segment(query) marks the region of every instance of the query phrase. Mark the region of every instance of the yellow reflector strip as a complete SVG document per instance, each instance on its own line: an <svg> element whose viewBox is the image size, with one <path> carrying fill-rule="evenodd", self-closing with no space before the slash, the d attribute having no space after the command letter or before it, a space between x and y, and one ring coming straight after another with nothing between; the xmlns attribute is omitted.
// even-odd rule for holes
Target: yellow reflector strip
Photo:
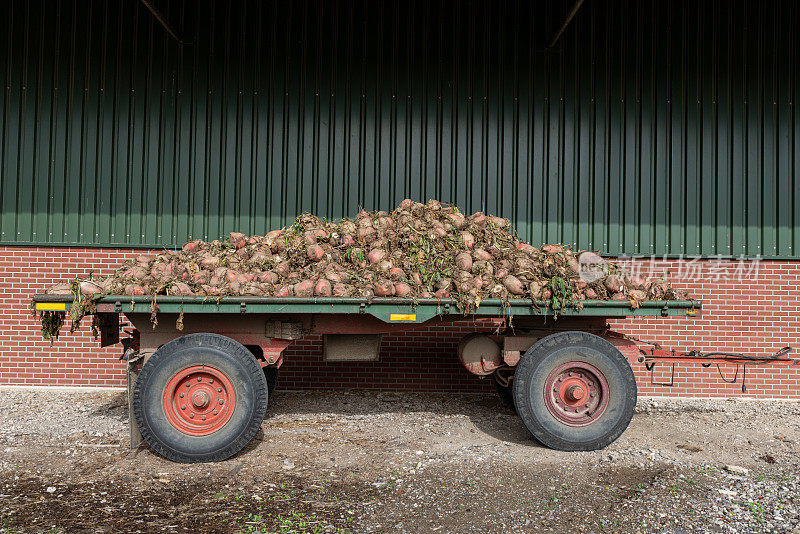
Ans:
<svg viewBox="0 0 800 534"><path fill-rule="evenodd" d="M416 321L416 314L390 314L390 320L393 321Z"/></svg>
<svg viewBox="0 0 800 534"><path fill-rule="evenodd" d="M696 315L696 310L687 310L686 313L688 315Z"/></svg>
<svg viewBox="0 0 800 534"><path fill-rule="evenodd" d="M66 311L66 303L56 303L40 302L36 304L36 310L41 311Z"/></svg>

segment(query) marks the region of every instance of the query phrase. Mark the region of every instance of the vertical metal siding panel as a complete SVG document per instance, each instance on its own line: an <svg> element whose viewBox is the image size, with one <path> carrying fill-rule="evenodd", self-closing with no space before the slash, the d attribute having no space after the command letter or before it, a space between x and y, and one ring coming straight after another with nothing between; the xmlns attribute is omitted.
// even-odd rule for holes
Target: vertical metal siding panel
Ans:
<svg viewBox="0 0 800 534"><path fill-rule="evenodd" d="M77 3L73 3L69 8L70 26L70 46L68 59L69 69L69 76L66 89L67 120L68 126L65 148L67 152L66 161L64 205L65 218L64 225L64 242L86 242L82 234L82 209L83 177L82 158L84 103L84 73L82 69L85 63L87 40L91 34L89 28L82 29L79 21L86 20L87 14L82 11Z"/></svg>
<svg viewBox="0 0 800 534"><path fill-rule="evenodd" d="M776 36L776 56L773 75L777 81L776 94L776 138L776 200L777 204L776 225L776 254L785 256L792 255L792 199L794 195L792 188L792 144L792 79L795 73L784 75L791 67L796 50L795 35L795 26L791 24L786 27L780 25L781 20L791 21L795 18L796 2L789 5L777 4L773 24L776 28L780 28L780 34Z"/></svg>
<svg viewBox="0 0 800 534"><path fill-rule="evenodd" d="M780 34L775 19L777 2L760 3L760 32L763 36L762 94L759 100L763 119L761 156L762 160L762 172L759 196L761 200L761 233L760 238L762 255L775 255L777 251L776 235L777 231L777 191L775 186L777 181L777 169L776 160L778 155L777 128L779 119L777 115L777 99L776 60L777 56L776 41Z"/></svg>
<svg viewBox="0 0 800 534"><path fill-rule="evenodd" d="M670 155L669 151L670 131L670 119L669 112L671 107L669 79L669 65L670 49L669 44L672 34L672 28L669 13L654 8L649 22L651 27L661 29L651 33L651 46L653 51L651 55L654 102L653 132L654 140L651 160L647 162L654 181L653 197L649 205L654 226L650 249L646 251L651 254L664 253L668 250L670 228L669 223L668 199L669 191L669 171Z"/></svg>
<svg viewBox="0 0 800 534"><path fill-rule="evenodd" d="M246 59L237 54L237 42L243 29L238 26L239 18L233 6L240 7L238 4L226 3L223 63L223 91L221 96L220 119L222 134L220 141L220 152L221 156L219 182L221 204L218 235L225 238L233 230L238 230L235 223L238 204L239 189L241 185L241 178L239 162L241 146L238 140L238 125L240 121L240 88L238 76L238 64Z"/></svg>
<svg viewBox="0 0 800 534"><path fill-rule="evenodd" d="M99 69L98 73L99 95L97 123L100 133L98 137L98 160L96 168L97 182L100 189L97 196L97 205L95 213L95 243L112 243L111 230L113 215L114 188L113 171L113 151L114 143L109 141L113 139L115 118L114 111L114 64L113 59L116 48L115 44L116 40L111 38L118 34L109 28L114 17L114 12L109 4L104 4L99 8L102 25L101 48Z"/></svg>
<svg viewBox="0 0 800 534"><path fill-rule="evenodd" d="M788 70L791 74L791 99L790 104L792 113L786 119L790 121L791 133L791 151L789 155L791 168L790 187L792 202L792 212L790 216L792 227L791 247L790 252L792 256L800 256L800 215L798 205L800 201L800 193L798 189L800 185L800 131L800 75L797 70L800 62L800 53L797 52L800 45L800 38L797 29L800 24L800 10L796 4L792 4L793 10L793 15L790 19L790 27L792 28L790 45L792 50L792 62Z"/></svg>
<svg viewBox="0 0 800 534"><path fill-rule="evenodd" d="M701 144L699 156L700 160L698 181L699 197L697 201L699 232L698 253L704 255L716 255L716 235L718 179L717 156L719 152L718 141L718 113L717 86L719 78L718 69L718 23L714 16L713 3L701 5L702 15L699 19L698 31L703 35L702 40L698 40L702 45L698 56L701 79L698 90L699 112L698 136Z"/></svg>
<svg viewBox="0 0 800 534"><path fill-rule="evenodd" d="M682 252L693 256L700 255L700 210L702 171L703 138L700 131L703 118L701 96L701 88L704 78L700 56L706 44L705 35L701 30L700 19L702 6L699 2L692 6L684 5L684 11L690 10L690 20L684 22L684 50L686 82L684 88L685 126L683 143L685 148L684 159L684 187L683 191L684 245Z"/></svg>
<svg viewBox="0 0 800 534"><path fill-rule="evenodd" d="M52 69L44 60L45 56L50 54L54 46L54 33L49 31L42 31L37 40L35 53L37 69L37 78L35 87L37 116L36 121L34 156L34 172L38 182L41 186L33 190L33 204L31 212L31 228L29 236L30 241L46 241L49 230L49 199L52 182L51 166L53 106L52 96L53 76ZM43 8L37 11L35 22L39 30L53 26L53 10Z"/></svg>
<svg viewBox="0 0 800 534"><path fill-rule="evenodd" d="M670 126L669 152L670 156L668 179L670 185L667 204L669 212L670 229L666 252L674 254L685 254L685 227L683 218L685 211L685 200L684 196L685 188L685 135L686 75L685 57L686 29L682 25L672 30L670 37L669 77L668 82L670 89L670 104L669 108ZM670 14L677 19L680 15L681 10L677 9Z"/></svg>
<svg viewBox="0 0 800 534"><path fill-rule="evenodd" d="M302 135L302 100L301 94L304 61L302 55L302 30L301 23L302 9L299 3L290 2L285 4L286 10L282 19L287 21L287 29L285 45L286 53L283 57L285 73L284 84L284 125L281 134L284 147L284 184L286 204L285 215L287 219L306 209L302 199L303 188L302 184L303 180L302 169L300 165L300 139Z"/></svg>
<svg viewBox="0 0 800 534"><path fill-rule="evenodd" d="M762 201L760 197L762 182L763 162L762 158L764 117L761 102L763 95L763 43L764 39L762 17L763 13L758 4L750 3L748 7L750 11L747 23L746 78L746 155L747 159L746 168L746 244L742 253L760 253L761 224L762 218Z"/></svg>
<svg viewBox="0 0 800 534"><path fill-rule="evenodd" d="M36 173L35 162L38 148L35 143L36 126L37 122L37 90L38 64L35 60L38 48L37 44L39 33L36 23L38 18L37 14L44 6L32 3L25 8L25 33L23 47L23 57L21 99L21 114L20 127L18 136L20 152L18 159L18 168L16 194L16 223L15 227L17 239L23 241L30 241L33 213L33 189L26 186L26 177L30 176L32 182L36 182L38 177Z"/></svg>
<svg viewBox="0 0 800 534"><path fill-rule="evenodd" d="M151 113L152 119L158 122L159 135L150 137L151 143L155 144L156 157L151 159L151 167L155 172L155 177L151 181L150 198L156 197L146 208L148 213L148 224L145 234L156 242L173 244L173 214L175 210L173 199L173 186L177 178L174 173L174 152L172 148L176 132L176 126L174 120L174 107L177 99L174 90L174 68L170 59L170 54L176 47L169 46L170 37L156 26L151 43L151 73L152 81L150 87L154 108ZM166 8L165 13L171 13Z"/></svg>
<svg viewBox="0 0 800 534"><path fill-rule="evenodd" d="M20 28L19 19L22 6L17 4L8 4L7 18L4 26L6 30L4 42L3 85L2 144L0 148L0 203L0 238L4 241L16 241L15 228L17 171L15 163L18 152L18 148L15 138L19 117L19 98L18 94L19 88L18 76L15 66L18 62L15 58L18 54L20 31L14 31Z"/></svg>
<svg viewBox="0 0 800 534"><path fill-rule="evenodd" d="M594 101L592 108L593 130L592 139L593 185L593 208L592 213L593 239L590 245L593 249L606 250L608 245L607 222L607 208L608 140L609 104L610 97L609 84L609 45L611 38L611 24L609 13L598 4L592 2L592 12L596 22L592 25L598 33L592 49L594 55L593 86Z"/></svg>
<svg viewBox="0 0 800 534"><path fill-rule="evenodd" d="M715 78L716 86L713 97L716 101L714 145L715 168L717 189L714 201L716 214L714 225L714 254L731 255L731 212L730 208L732 191L731 183L733 176L731 161L733 155L731 150L732 134L732 90L731 67L733 60L733 50L731 40L731 9L722 9L723 0L716 0L714 4L713 18L719 22L716 26L716 51L715 60L716 74Z"/></svg>
<svg viewBox="0 0 800 534"><path fill-rule="evenodd" d="M82 126L81 130L80 167L82 181L79 217L80 240L90 243L96 242L95 217L97 205L98 187L97 164L99 136L97 131L98 101L99 89L97 85L97 76L98 68L97 59L99 55L99 41L102 36L102 29L98 23L85 34L86 46L85 55L80 59L84 64L84 71L79 85L82 91L81 118ZM89 2L87 6L86 20L96 20L95 15L101 11L100 4Z"/></svg>
<svg viewBox="0 0 800 534"><path fill-rule="evenodd" d="M732 230L730 254L735 257L742 255L746 250L746 210L744 202L746 193L745 184L747 163L746 140L747 125L746 108L746 76L747 70L744 61L736 60L732 62L732 132L731 159L732 165L731 226ZM731 29L738 34L738 40L730 39L734 57L743 59L748 48L746 26L742 25L736 29ZM741 20L746 14L743 0L732 7L736 14L734 20Z"/></svg>

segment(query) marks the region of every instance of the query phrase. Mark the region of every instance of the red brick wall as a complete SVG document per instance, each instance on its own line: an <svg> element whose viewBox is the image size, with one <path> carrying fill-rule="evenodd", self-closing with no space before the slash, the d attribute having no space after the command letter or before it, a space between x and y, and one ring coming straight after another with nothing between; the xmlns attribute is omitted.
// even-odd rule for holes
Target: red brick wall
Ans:
<svg viewBox="0 0 800 534"><path fill-rule="evenodd" d="M757 264L728 261L661 261L635 260L628 266L657 274L669 269L676 284L704 301L703 317L694 319L672 318L633 319L614 322L615 329L677 349L724 349L753 354L771 353L785 345L800 346L800 261L762 261ZM88 273L107 274L123 261L148 251L128 249L0 247L0 384L119 386L124 385L124 365L118 361L119 347L100 349L85 325L73 335L66 331L53 345L41 339L38 328L29 311L30 296L50 284ZM477 379L462 369L454 353L458 341L471 327L467 321L456 328L432 328L384 338L380 362L360 363L323 363L319 338L309 338L298 342L287 352L280 379L282 388L370 388L446 391L491 391L491 381ZM740 386L721 383L716 370L686 365L676 366L674 388L651 386L643 366L635 364L641 394L684 396L742 396ZM749 369L747 396L800 398L800 367ZM669 378L668 369L657 370L655 376L659 381ZM733 369L723 369L731 377Z"/></svg>

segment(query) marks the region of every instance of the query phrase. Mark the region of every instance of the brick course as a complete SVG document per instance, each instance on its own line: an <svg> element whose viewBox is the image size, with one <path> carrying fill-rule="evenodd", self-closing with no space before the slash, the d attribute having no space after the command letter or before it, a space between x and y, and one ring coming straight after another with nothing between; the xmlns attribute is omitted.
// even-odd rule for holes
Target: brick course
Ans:
<svg viewBox="0 0 800 534"><path fill-rule="evenodd" d="M703 301L703 313L701 318L640 318L612 321L616 330L680 350L725 350L754 354L771 353L788 344L800 348L800 261L762 261L758 263L706 260L693 261L621 259L628 269L639 269L645 274L660 274L669 269L675 284ZM111 273L121 262L152 251L136 249L0 246L0 384L91 386L124 386L124 364L118 361L120 347L100 348L88 331L88 322L72 335L66 329L53 345L42 339L29 307L30 297L49 285L92 271L101 275ZM370 388L460 392L492 390L491 381L476 379L459 365L455 352L459 338L476 328L469 320L452 327L423 328L397 336L384 336L380 362L358 363L324 363L319 335L296 342L287 352L280 379L281 387L296 389L323 388ZM634 364L640 394L697 397L741 397L740 384L725 384L720 380L716 369L682 364L675 367L675 387L652 386L648 372L640 364ZM748 396L800 398L800 368L769 367L747 370ZM653 375L658 382L669 379L669 366L660 366ZM734 374L728 365L722 369L728 379Z"/></svg>

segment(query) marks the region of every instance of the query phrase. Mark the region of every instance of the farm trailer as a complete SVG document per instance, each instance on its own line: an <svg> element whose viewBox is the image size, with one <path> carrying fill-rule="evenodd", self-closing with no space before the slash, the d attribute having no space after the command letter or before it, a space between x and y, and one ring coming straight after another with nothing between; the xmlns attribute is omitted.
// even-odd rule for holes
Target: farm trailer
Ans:
<svg viewBox="0 0 800 534"><path fill-rule="evenodd" d="M469 333L458 345L458 359L472 374L492 378L501 398L518 413L533 436L549 448L571 451L599 449L616 440L629 425L638 396L630 361L643 363L650 369L659 362L696 361L705 365L731 363L737 366L798 363L786 357L790 349L762 358L722 353L674 353L653 344L643 349L637 342L610 330L607 319L634 316L695 317L702 307L698 301L646 301L634 308L629 301L586 301L581 308L552 309L547 302L485 300L466 316L452 301L430 300L328 298L156 297L105 296L92 303L92 323L103 347L121 342L128 371L128 398L131 416L131 448L139 445L142 439L160 455L177 462L221 461L239 452L260 428L285 350L295 340L311 334L323 334L325 360L360 362L377 360L381 335L432 325L444 325L466 319L485 319L498 326L490 333ZM72 296L36 295L34 309L42 313L68 314L72 305ZM134 329L121 327L119 315L123 313Z"/></svg>

